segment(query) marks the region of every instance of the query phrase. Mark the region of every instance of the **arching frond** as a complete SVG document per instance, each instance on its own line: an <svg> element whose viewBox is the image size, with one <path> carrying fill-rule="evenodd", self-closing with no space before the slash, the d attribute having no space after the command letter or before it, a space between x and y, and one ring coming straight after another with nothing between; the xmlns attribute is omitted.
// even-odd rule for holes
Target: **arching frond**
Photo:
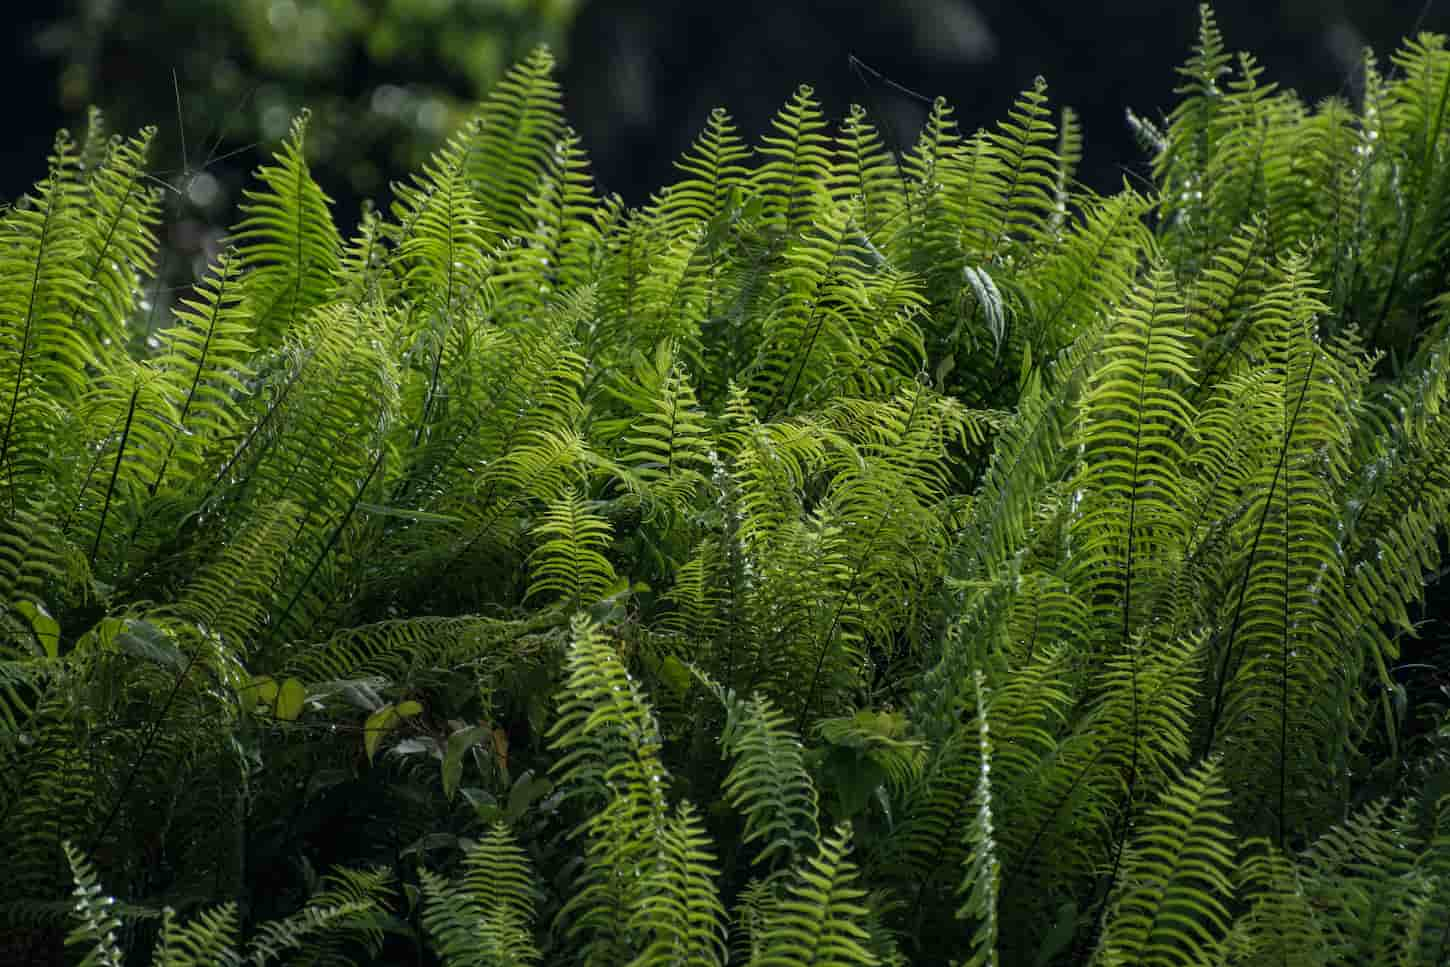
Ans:
<svg viewBox="0 0 1450 967"><path fill-rule="evenodd" d="M232 243L237 246L239 263L248 271L245 290L260 345L275 346L304 318L308 310L329 298L340 263L341 239L333 222L329 198L312 178L304 154L309 115L305 112L296 119L273 164L261 167L256 174L264 188L246 191L241 220L233 232Z"/></svg>

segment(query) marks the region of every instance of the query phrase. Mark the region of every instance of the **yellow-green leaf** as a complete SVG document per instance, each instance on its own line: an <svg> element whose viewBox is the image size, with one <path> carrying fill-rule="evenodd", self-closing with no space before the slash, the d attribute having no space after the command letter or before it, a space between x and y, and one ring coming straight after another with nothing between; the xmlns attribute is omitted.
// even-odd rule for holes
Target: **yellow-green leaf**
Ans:
<svg viewBox="0 0 1450 967"><path fill-rule="evenodd" d="M667 655L661 663L659 673L661 680L677 695L683 696L689 689L691 682L691 676L689 670L679 659L672 655Z"/></svg>
<svg viewBox="0 0 1450 967"><path fill-rule="evenodd" d="M367 717L364 734L365 749L370 763L374 758L379 744L384 736L395 727L399 720L398 710L390 704L379 709Z"/></svg>
<svg viewBox="0 0 1450 967"><path fill-rule="evenodd" d="M28 619L36 640L40 645L46 656L53 659L58 657L60 627L57 621L40 605L30 601L21 601L15 606L16 610Z"/></svg>
<svg viewBox="0 0 1450 967"><path fill-rule="evenodd" d="M297 678L287 678L281 685L275 700L275 713L277 718L287 721L292 721L297 719L303 709L306 696L306 688Z"/></svg>
<svg viewBox="0 0 1450 967"><path fill-rule="evenodd" d="M274 708L279 694L279 685L270 675L259 675L252 679L250 688L255 695L257 701L266 705L270 708Z"/></svg>

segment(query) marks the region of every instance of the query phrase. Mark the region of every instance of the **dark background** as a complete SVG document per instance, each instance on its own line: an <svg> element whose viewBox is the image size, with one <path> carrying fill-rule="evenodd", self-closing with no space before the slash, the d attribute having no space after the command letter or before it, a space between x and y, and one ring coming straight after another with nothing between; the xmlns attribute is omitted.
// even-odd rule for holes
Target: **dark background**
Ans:
<svg viewBox="0 0 1450 967"><path fill-rule="evenodd" d="M400 130L365 124L379 88L441 92L450 105L449 123L482 92L484 67L467 73L429 52L462 22L489 27L484 8L509 7L501 50L512 56L545 39L557 50L568 114L593 161L599 186L637 204L671 177L671 160L688 145L713 106L725 105L753 140L798 83L811 83L833 119L856 101L878 118L896 147L909 146L925 110L918 100L849 63L852 54L887 79L926 97L944 95L967 130L994 123L1039 73L1048 80L1051 99L1079 110L1087 137L1082 179L1099 190L1113 191L1127 172L1142 172L1144 160L1123 118L1128 106L1151 120L1172 107L1175 73L1196 39L1197 4L1185 1L1087 4L1046 0L824 0L820 2L619 0L577 0L553 5L525 0L429 0L441 19L421 24L414 54L380 62L361 48L347 48L312 74L261 63L228 26L228 10L253 1L58 0L5 6L7 91L12 94L0 172L0 199L14 199L43 173L45 154L57 127L78 124L86 102L98 102L121 130L152 122L163 129L155 165L161 170L210 168L220 187L214 207L221 218L245 175L263 156L247 145L268 140L254 121L257 89L271 92L288 111L310 103L322 117L337 96L364 106L362 121L350 118L327 137L317 176L350 216L360 195L375 195L433 146L446 125ZM1402 37L1418 29L1450 31L1450 0L1224 0L1214 7L1229 46L1256 54L1269 79L1297 89L1309 99L1357 93L1361 48L1374 47L1384 70ZM222 59L238 64L246 90L226 101L209 98L210 73ZM181 159L172 71L182 96L190 157ZM553 9L547 29L527 19ZM205 133L227 130L214 150Z"/></svg>

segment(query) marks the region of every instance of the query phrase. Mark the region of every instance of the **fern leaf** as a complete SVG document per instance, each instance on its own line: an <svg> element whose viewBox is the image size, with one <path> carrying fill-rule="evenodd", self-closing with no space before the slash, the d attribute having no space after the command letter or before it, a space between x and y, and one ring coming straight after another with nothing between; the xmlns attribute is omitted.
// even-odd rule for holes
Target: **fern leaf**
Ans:
<svg viewBox="0 0 1450 967"><path fill-rule="evenodd" d="M687 152L674 165L687 176L665 190L659 204L663 218L681 232L687 224L710 222L725 212L732 193L738 193L745 185L750 173L743 163L752 153L739 137L732 119L723 108L715 108L710 114L704 129Z"/></svg>
<svg viewBox="0 0 1450 967"><path fill-rule="evenodd" d="M827 203L826 185L830 174L830 138L822 132L827 126L811 87L802 85L772 120L773 135L765 135L757 151L765 160L757 169L752 179L752 188L762 200L764 216L770 224L791 237L813 222Z"/></svg>
<svg viewBox="0 0 1450 967"><path fill-rule="evenodd" d="M860 925L868 910L859 902L867 893L855 886L857 868L847 857L851 839L850 828L842 824L821 841L819 853L800 862L786 887L786 894L771 911L761 929L765 941L749 962L754 967L784 967L805 964L839 967L880 963L863 945L870 937Z"/></svg>
<svg viewBox="0 0 1450 967"><path fill-rule="evenodd" d="M510 234L525 234L530 227L526 221L526 201L549 170L554 150L563 132L559 87L553 76L555 62L547 48L539 47L512 69L494 86L485 100L468 151L468 173L487 222Z"/></svg>
<svg viewBox="0 0 1450 967"><path fill-rule="evenodd" d="M634 913L635 929L654 937L631 963L634 967L650 965L679 964L691 967L716 967L725 963L725 933L724 912L715 883L715 858L709 849L709 840L690 803L684 802L660 833L660 856L655 867L648 872L647 895Z"/></svg>
<svg viewBox="0 0 1450 967"><path fill-rule="evenodd" d="M273 164L260 168L256 175L264 186L259 190L246 190L241 211L243 216L232 235L240 264L247 269L246 296L260 346L277 346L309 310L329 298L340 263L341 239L331 217L330 200L312 178L304 154L309 115L305 112L296 119Z"/></svg>
<svg viewBox="0 0 1450 967"><path fill-rule="evenodd" d="M114 898L104 895L91 862L78 850L68 842L63 845L74 883L74 916L79 922L66 938L67 946L87 945L88 949L82 962L85 967L122 967L124 959L115 933L121 928L121 920L113 913Z"/></svg>
<svg viewBox="0 0 1450 967"><path fill-rule="evenodd" d="M763 842L755 863L765 865L778 858L789 861L815 842L818 835L815 786L805 768L799 741L789 728L785 716L761 695L742 703L733 692L711 685L728 714L720 740L723 754L734 761L722 787L729 801L744 813L746 822L742 843Z"/></svg>
<svg viewBox="0 0 1450 967"><path fill-rule="evenodd" d="M1123 887L1109 916L1095 963L1165 965L1207 961L1228 929L1229 913L1226 905L1232 894L1231 877L1235 866L1230 825L1224 811L1229 803L1216 760L1205 762L1164 793L1159 805L1149 811L1149 820L1136 835L1124 864Z"/></svg>
<svg viewBox="0 0 1450 967"><path fill-rule="evenodd" d="M541 960L532 935L537 890L527 857L506 826L496 823L468 854L462 880L450 886L431 873L424 873L424 924L447 967L518 967Z"/></svg>
<svg viewBox="0 0 1450 967"><path fill-rule="evenodd" d="M582 497L576 493L551 504L533 531L545 539L530 556L531 582L527 597L542 594L558 597L575 611L603 598L615 586L616 574L602 551L609 545L611 529L607 520L589 512Z"/></svg>

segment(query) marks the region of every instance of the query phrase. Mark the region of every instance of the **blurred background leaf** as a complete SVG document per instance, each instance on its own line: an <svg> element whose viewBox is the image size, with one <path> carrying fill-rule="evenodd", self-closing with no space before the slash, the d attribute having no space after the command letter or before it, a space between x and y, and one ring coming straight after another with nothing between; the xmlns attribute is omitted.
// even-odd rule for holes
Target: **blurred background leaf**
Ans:
<svg viewBox="0 0 1450 967"><path fill-rule="evenodd" d="M671 166L716 106L727 105L747 139L758 135L798 83L811 83L828 116L842 116L853 101L882 119L889 145L900 150L920 126L929 97L947 96L965 130L992 122L1038 74L1048 78L1054 100L1076 108L1085 126L1083 181L1106 192L1146 169L1124 117L1125 105L1153 120L1169 102L1179 57L1196 35L1196 2L1083 5L1057 0L737 0L726 3L661 0L42 0L7 4L10 91L24 91L0 166L0 198L18 198L42 172L45 152L58 126L81 127L88 104L102 106L115 130L161 127L152 166L170 183L180 218L167 245L188 257L208 256L249 172L267 158L303 106L314 111L307 149L318 180L338 201L342 224L349 225L362 198L378 198L433 150L507 67L543 42L558 58L570 121L580 134L600 187L636 205L671 176ZM1419 29L1450 31L1450 3L1433 0L1221 0L1213 6L1233 47L1255 50L1270 75L1311 99L1355 92L1363 47L1386 51Z"/></svg>

